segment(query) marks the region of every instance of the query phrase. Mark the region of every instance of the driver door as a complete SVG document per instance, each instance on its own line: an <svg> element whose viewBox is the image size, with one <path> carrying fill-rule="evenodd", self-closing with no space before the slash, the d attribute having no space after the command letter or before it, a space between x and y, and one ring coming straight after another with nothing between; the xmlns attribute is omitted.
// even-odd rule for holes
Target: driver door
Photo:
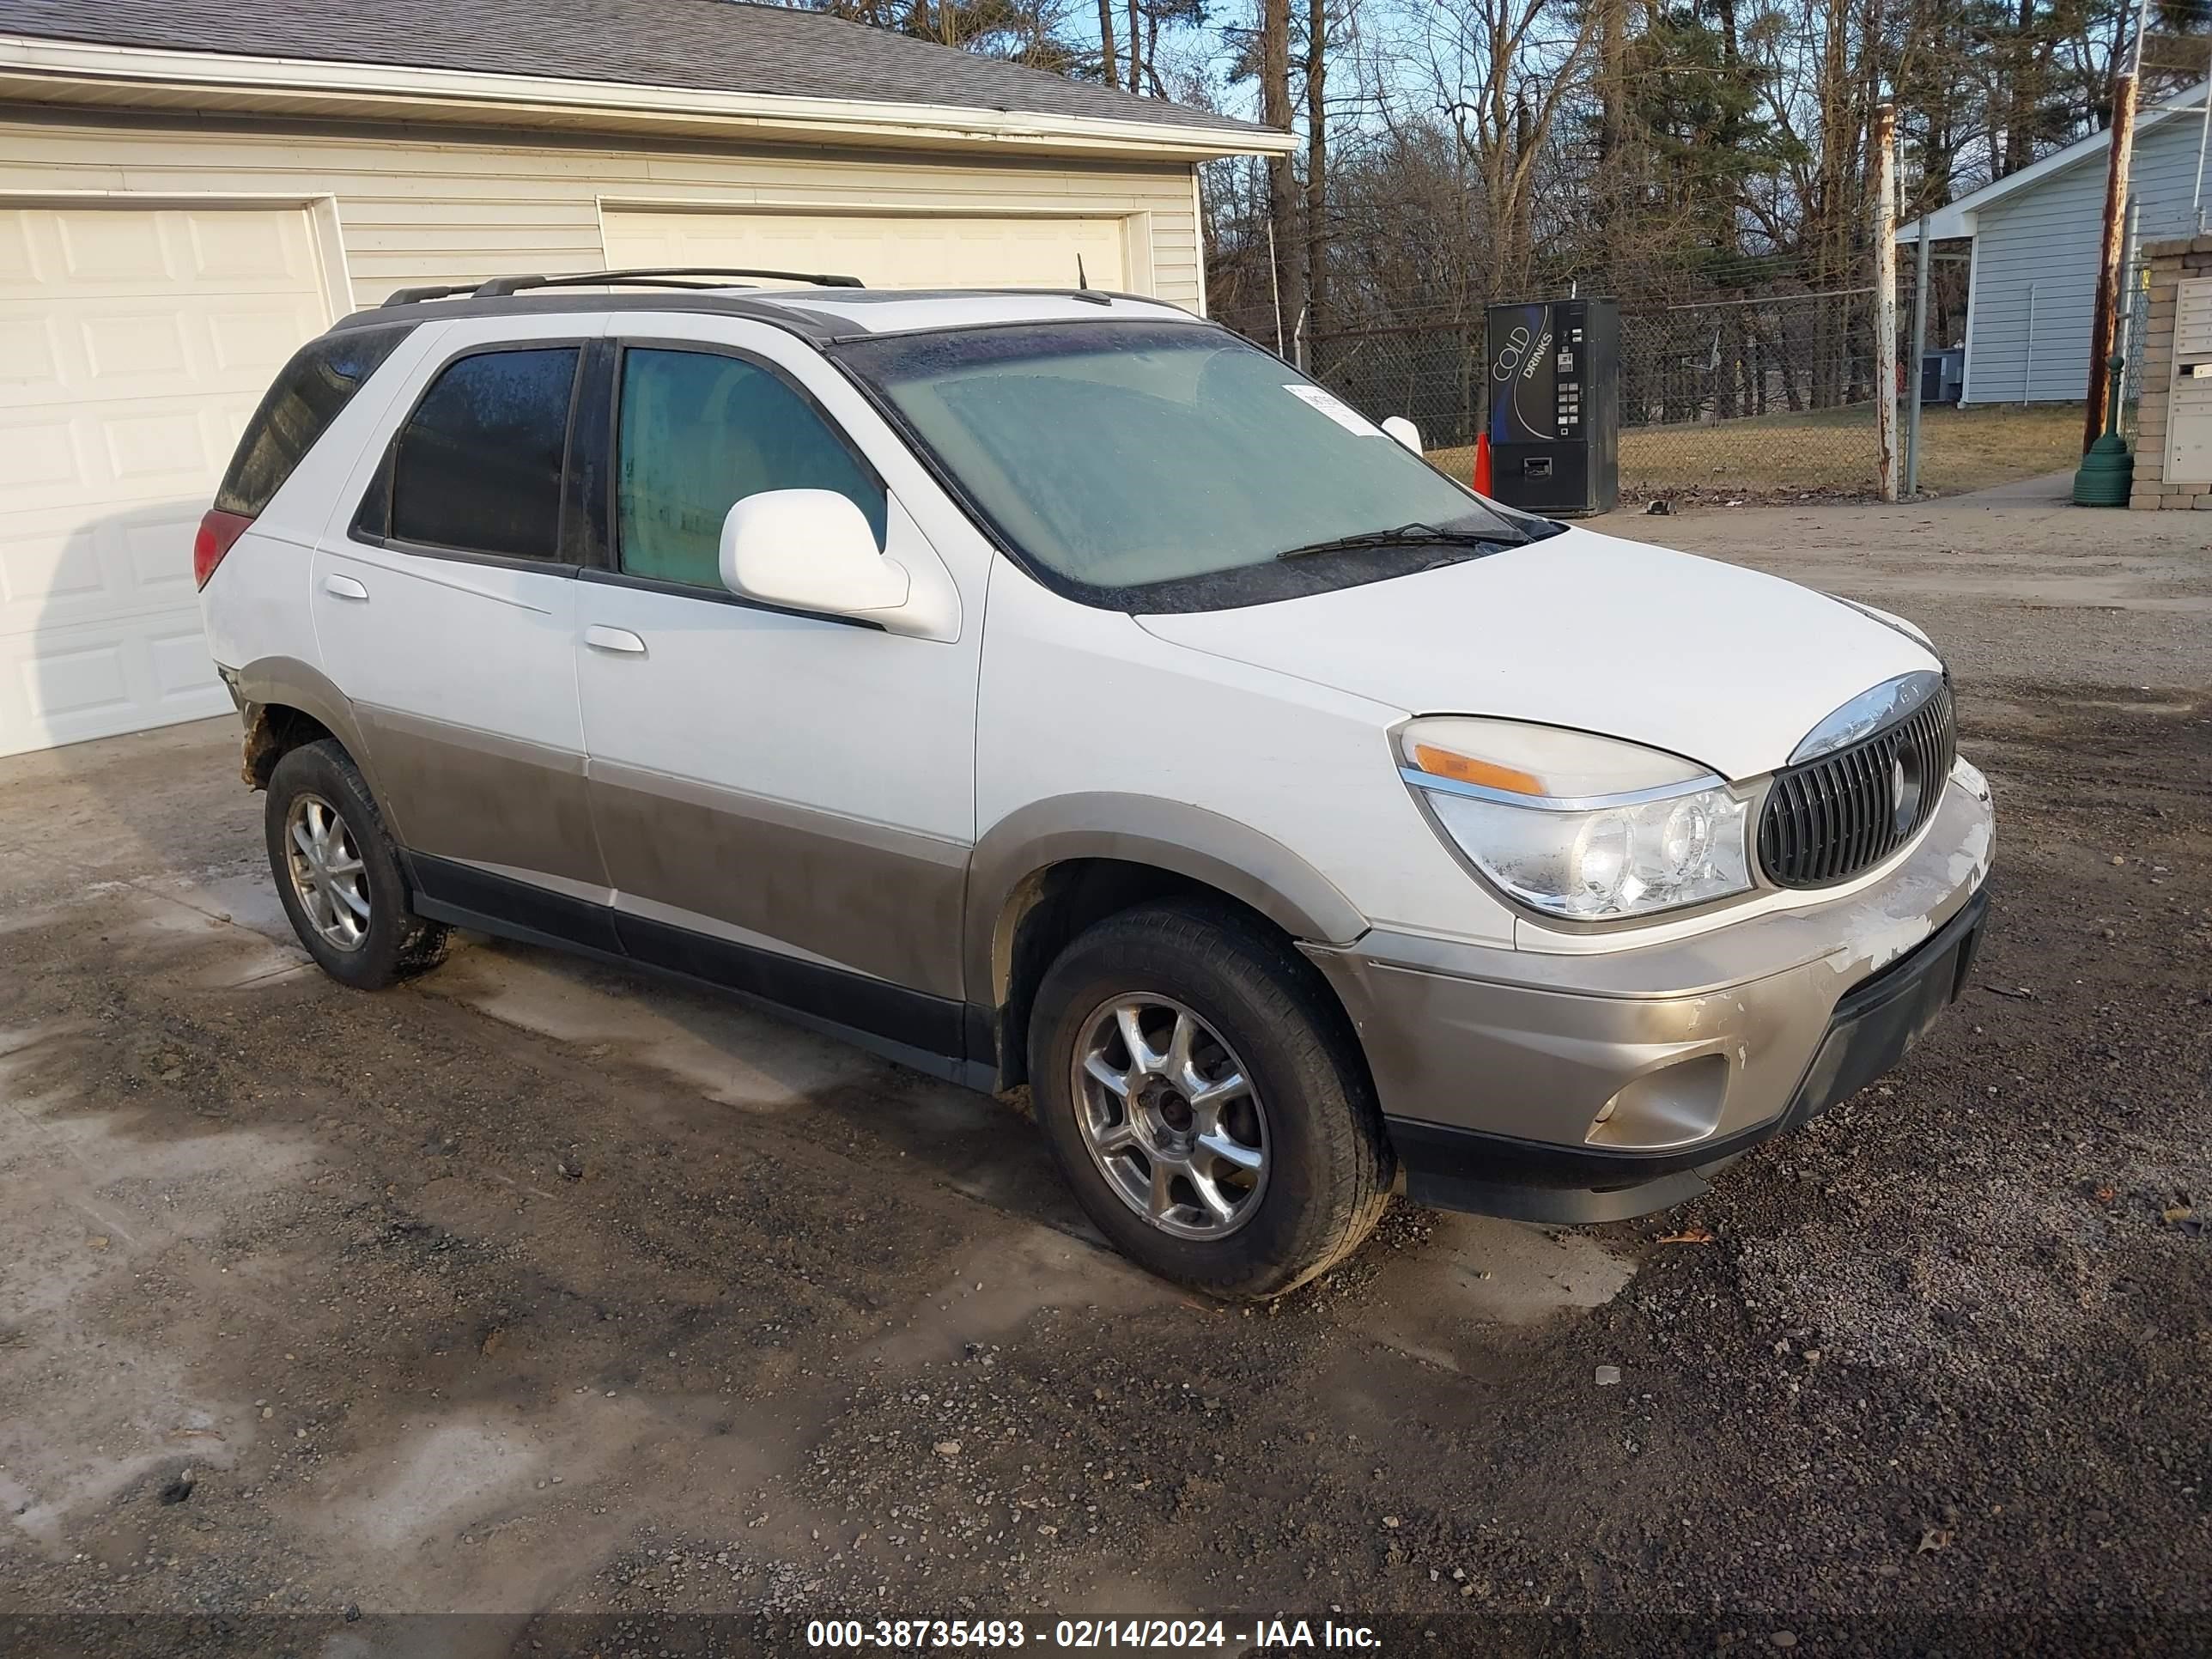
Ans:
<svg viewBox="0 0 2212 1659"><path fill-rule="evenodd" d="M885 428L824 362L780 331L718 319L659 318L613 329L605 556L577 584L577 668L590 804L624 947L639 958L750 992L915 1056L957 1055L961 1039L960 934L967 864L974 836L974 746L981 605L953 605L951 637L923 639L846 620L785 611L737 598L719 580L719 536L726 509L747 495L787 487L834 489L859 504L886 549L922 582L951 584L953 577L903 502L851 435L841 413Z"/></svg>

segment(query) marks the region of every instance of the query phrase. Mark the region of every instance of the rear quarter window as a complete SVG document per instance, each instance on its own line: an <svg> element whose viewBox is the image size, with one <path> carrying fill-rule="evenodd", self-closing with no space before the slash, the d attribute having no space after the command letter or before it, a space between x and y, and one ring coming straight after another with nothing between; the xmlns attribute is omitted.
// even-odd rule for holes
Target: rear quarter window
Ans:
<svg viewBox="0 0 2212 1659"><path fill-rule="evenodd" d="M406 326L356 330L322 337L301 348L283 368L249 422L214 500L216 509L249 518L257 517L337 416L410 331Z"/></svg>

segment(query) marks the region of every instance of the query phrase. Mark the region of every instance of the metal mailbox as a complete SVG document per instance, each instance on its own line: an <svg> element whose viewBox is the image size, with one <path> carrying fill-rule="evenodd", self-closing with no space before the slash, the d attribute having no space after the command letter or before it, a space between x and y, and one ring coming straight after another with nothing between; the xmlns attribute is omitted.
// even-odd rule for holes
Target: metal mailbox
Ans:
<svg viewBox="0 0 2212 1659"><path fill-rule="evenodd" d="M2169 397L2164 477L2166 483L2212 483L2212 277L2182 282L2179 289L2173 343L2173 377Z"/></svg>

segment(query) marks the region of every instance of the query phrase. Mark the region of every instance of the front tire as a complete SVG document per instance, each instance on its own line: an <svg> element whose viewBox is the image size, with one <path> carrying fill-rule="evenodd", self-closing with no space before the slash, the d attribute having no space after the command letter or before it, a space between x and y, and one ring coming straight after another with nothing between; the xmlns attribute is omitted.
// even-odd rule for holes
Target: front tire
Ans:
<svg viewBox="0 0 2212 1659"><path fill-rule="evenodd" d="M356 988L380 989L434 965L445 951L447 928L414 915L397 851L364 781L343 747L331 738L291 749L279 759L269 779L264 820L267 850L280 897L301 944L331 977Z"/></svg>
<svg viewBox="0 0 2212 1659"><path fill-rule="evenodd" d="M1224 904L1179 902L1140 907L1100 921L1073 942L1046 973L1032 1011L1030 1073L1037 1119L1060 1168L1091 1218L1123 1253L1158 1275L1216 1297L1259 1298L1281 1294L1328 1268L1362 1242L1385 1206L1395 1168L1370 1083L1351 1035L1311 966L1283 938Z"/></svg>

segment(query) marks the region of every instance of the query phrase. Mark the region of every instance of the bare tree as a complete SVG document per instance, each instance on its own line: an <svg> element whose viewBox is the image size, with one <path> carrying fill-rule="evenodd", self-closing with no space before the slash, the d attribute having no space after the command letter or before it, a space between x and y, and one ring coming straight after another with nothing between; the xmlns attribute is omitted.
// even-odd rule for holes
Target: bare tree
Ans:
<svg viewBox="0 0 2212 1659"><path fill-rule="evenodd" d="M1304 261L1298 255L1302 242L1297 234L1297 187L1290 156L1277 154L1267 160L1271 259L1279 300L1280 324L1286 349L1303 325L1306 301ZM1263 123L1285 131L1291 131L1294 118L1290 82L1290 0L1261 0L1260 52Z"/></svg>
<svg viewBox="0 0 2212 1659"><path fill-rule="evenodd" d="M1571 16L1547 0L1441 0L1421 32L1427 83L1480 185L1489 235L1492 292L1519 288L1529 279L1534 262L1536 192L1540 170L1562 112L1578 92L1600 21L1599 9L1585 7Z"/></svg>

